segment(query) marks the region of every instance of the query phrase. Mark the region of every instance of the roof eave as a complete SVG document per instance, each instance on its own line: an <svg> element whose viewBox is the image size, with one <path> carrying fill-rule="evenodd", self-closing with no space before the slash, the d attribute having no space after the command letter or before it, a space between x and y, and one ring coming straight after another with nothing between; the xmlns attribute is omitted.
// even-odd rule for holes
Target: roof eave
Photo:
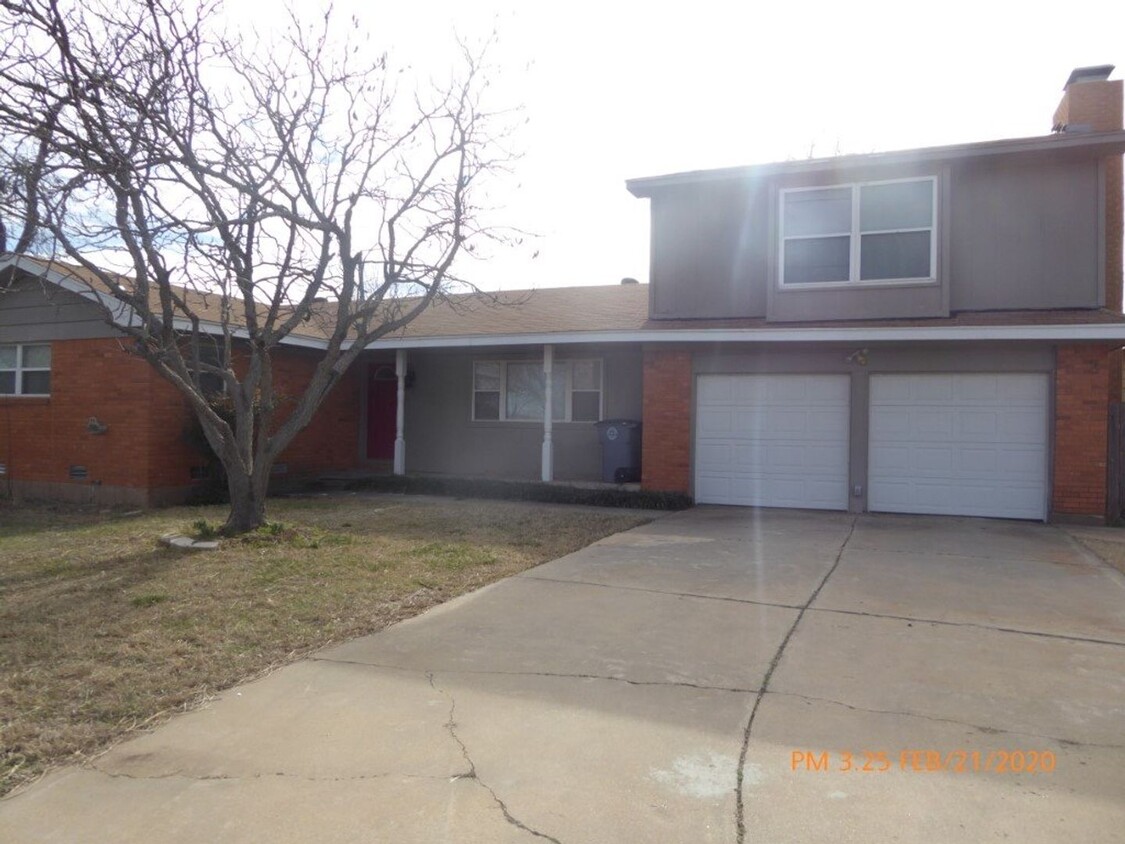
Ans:
<svg viewBox="0 0 1125 844"><path fill-rule="evenodd" d="M722 329L710 328L686 329L633 329L598 331L382 338L369 344L367 349L430 349L516 346L635 343L719 343L922 342L1036 341L1045 342L1112 342L1125 345L1125 323L1080 323L1076 324L883 327L747 328Z"/></svg>
<svg viewBox="0 0 1125 844"><path fill-rule="evenodd" d="M1093 155L1113 155L1125 152L1125 131L1068 134L1064 133L1035 137L853 155L674 173L626 180L626 189L638 198L652 197L653 193L664 188L713 182L878 167L1035 153L1074 152L1083 151Z"/></svg>

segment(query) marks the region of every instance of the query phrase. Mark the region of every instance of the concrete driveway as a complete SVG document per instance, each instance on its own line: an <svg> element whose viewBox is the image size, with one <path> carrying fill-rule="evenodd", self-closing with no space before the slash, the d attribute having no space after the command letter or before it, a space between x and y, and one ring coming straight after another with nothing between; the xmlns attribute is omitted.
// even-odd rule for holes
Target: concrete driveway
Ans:
<svg viewBox="0 0 1125 844"><path fill-rule="evenodd" d="M380 634L348 643L240 688L81 767L57 772L0 805L0 841L191 842L581 842L1120 841L1125 824L1125 581L1052 526L997 521L699 508L656 521L472 594Z"/></svg>

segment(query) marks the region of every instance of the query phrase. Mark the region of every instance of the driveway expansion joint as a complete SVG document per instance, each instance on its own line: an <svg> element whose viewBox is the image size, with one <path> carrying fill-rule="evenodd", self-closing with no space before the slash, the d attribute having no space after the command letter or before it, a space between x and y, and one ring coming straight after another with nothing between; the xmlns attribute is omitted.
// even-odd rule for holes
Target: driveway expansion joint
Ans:
<svg viewBox="0 0 1125 844"><path fill-rule="evenodd" d="M852 519L848 532L840 546L831 566L821 579L803 606L799 607L797 615L770 662L765 673L759 690L754 700L744 731L736 775L735 810L736 840L737 844L744 844L746 835L744 792L744 773L752 730L757 713L768 689L771 678L779 663L788 644L805 614L816 599L827 582L839 566L849 541L853 536L858 519L858 515Z"/></svg>
<svg viewBox="0 0 1125 844"><path fill-rule="evenodd" d="M1010 634L1030 636L1117 647L1125 647L1125 641L1106 640L1075 635L997 626L975 622L934 619L828 607L809 607L808 611L819 613L829 613L871 618L904 621L910 623L972 628Z"/></svg>
<svg viewBox="0 0 1125 844"><path fill-rule="evenodd" d="M426 672L427 680L432 688L448 698L450 702L448 719L444 726L453 740L460 748L465 761L469 766L469 771L462 778L471 779L486 791L500 810L503 816L508 823L531 835L557 844L561 844L560 840L549 835L532 828L513 816L505 803L488 784L482 781L477 772L475 764L469 753L467 746L456 731L457 725L455 718L456 712L456 701L452 694L436 685L435 678L433 672Z"/></svg>
<svg viewBox="0 0 1125 844"><path fill-rule="evenodd" d="M971 728L987 734L1012 735L1051 741L1068 747L1079 748L1116 750L1125 749L1125 745L1086 742L1028 731L1008 729L962 721L955 719L908 711L876 709L852 704L837 700L798 693L767 690L766 694L782 697L790 697L808 701L838 706L852 711L883 715L907 717Z"/></svg>
<svg viewBox="0 0 1125 844"><path fill-rule="evenodd" d="M581 585L613 590L630 591L663 595L673 597L688 598L772 607L785 609L800 610L800 605L788 604L733 597L681 592L644 587L615 584L608 584L582 580L563 579L524 574L520 574L515 576L523 580L531 580L549 583Z"/></svg>
<svg viewBox="0 0 1125 844"><path fill-rule="evenodd" d="M760 690L756 688L732 687L720 686L684 681L646 681L614 676L580 673L523 671L510 671L443 668L439 672L450 675L490 676L513 677L537 677L614 682L640 687L660 687L685 688L739 694L757 694ZM428 678L438 669L426 668L413 668L363 661L335 659L324 657L308 657L310 661L326 662L411 673L423 674Z"/></svg>

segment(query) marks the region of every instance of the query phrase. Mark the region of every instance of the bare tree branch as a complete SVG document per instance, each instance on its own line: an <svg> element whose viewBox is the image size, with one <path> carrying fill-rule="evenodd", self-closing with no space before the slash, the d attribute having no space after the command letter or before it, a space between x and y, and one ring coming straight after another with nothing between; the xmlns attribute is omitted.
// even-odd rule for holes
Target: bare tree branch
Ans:
<svg viewBox="0 0 1125 844"><path fill-rule="evenodd" d="M483 181L505 172L511 158L504 148L509 115L484 109L485 49L460 48L461 71L448 82L401 96L385 55L370 56L356 40L353 20L343 38L331 12L311 26L291 12L287 36L268 42L234 43L212 27L216 7L181 0L100 0L82 5L64 0L0 0L0 218L19 223L20 236L6 239L21 253L45 237L74 274L134 316L119 327L133 349L185 395L225 470L232 499L231 532L253 527L264 519L264 499L270 468L369 343L405 326L434 301L463 286L453 269L473 238L495 236L475 199ZM282 408L273 369L280 347L314 330L325 348L304 391ZM225 411L206 393L203 376L219 376L225 386Z"/></svg>

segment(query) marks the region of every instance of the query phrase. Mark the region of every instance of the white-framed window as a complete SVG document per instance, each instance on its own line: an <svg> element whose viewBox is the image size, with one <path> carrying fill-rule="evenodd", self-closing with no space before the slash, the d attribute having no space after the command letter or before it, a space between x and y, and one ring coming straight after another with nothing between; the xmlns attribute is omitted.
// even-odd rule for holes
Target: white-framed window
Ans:
<svg viewBox="0 0 1125 844"><path fill-rule="evenodd" d="M781 285L791 287L850 284L877 284L936 281L937 207L937 180L933 177L781 190L780 195L780 241L779 272Z"/></svg>
<svg viewBox="0 0 1125 844"><path fill-rule="evenodd" d="M47 344L13 344L0 346L0 396L46 396L50 394L51 372L51 346Z"/></svg>
<svg viewBox="0 0 1125 844"><path fill-rule="evenodd" d="M542 360L513 360L509 361L474 361L473 366L472 420L477 421L542 421L544 417L546 381ZM557 360L553 362L551 383L552 397L552 419L563 422L596 422L602 418L603 391L603 362L597 359Z"/></svg>

